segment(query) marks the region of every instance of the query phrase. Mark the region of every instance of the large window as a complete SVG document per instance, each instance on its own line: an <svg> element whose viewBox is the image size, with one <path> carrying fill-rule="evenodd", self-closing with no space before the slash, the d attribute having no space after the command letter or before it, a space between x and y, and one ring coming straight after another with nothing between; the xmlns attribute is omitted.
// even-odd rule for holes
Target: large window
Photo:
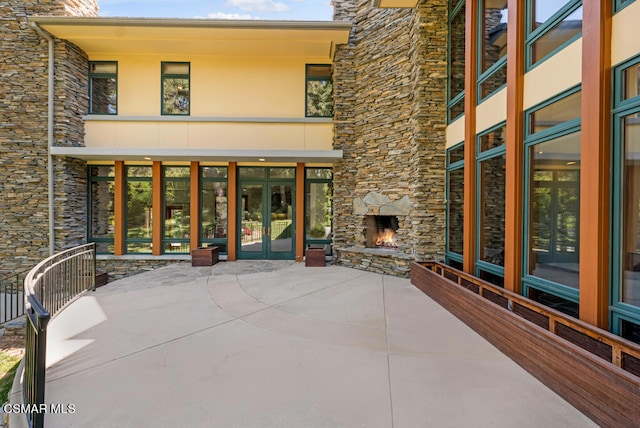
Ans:
<svg viewBox="0 0 640 428"><path fill-rule="evenodd" d="M446 253L446 263L456 268L462 269L463 257L463 237L464 201L464 143L461 143L447 150L447 179L446 198L447 202Z"/></svg>
<svg viewBox="0 0 640 428"><path fill-rule="evenodd" d="M93 61L89 63L89 114L96 114L112 115L117 114L117 62L113 61Z"/></svg>
<svg viewBox="0 0 640 428"><path fill-rule="evenodd" d="M504 86L506 82L507 33L507 0L481 0L479 4L479 43L478 94L479 102Z"/></svg>
<svg viewBox="0 0 640 428"><path fill-rule="evenodd" d="M96 242L96 252L102 254L113 254L114 250L114 166L88 166L89 183L88 220L88 242Z"/></svg>
<svg viewBox="0 0 640 428"><path fill-rule="evenodd" d="M125 236L126 253L152 253L152 201L153 197L152 192L152 166L126 166L126 186L127 196Z"/></svg>
<svg viewBox="0 0 640 428"><path fill-rule="evenodd" d="M528 9L527 32L526 45L527 65L531 66L545 59L579 37L582 31L582 0L527 0Z"/></svg>
<svg viewBox="0 0 640 428"><path fill-rule="evenodd" d="M186 62L162 62L161 67L162 93L162 115L190 115L190 63Z"/></svg>
<svg viewBox="0 0 640 428"><path fill-rule="evenodd" d="M220 253L227 253L228 215L228 200L227 189L228 171L227 167L203 166L200 169L201 178L200 176L201 196L200 201L201 205L200 210L200 243L208 245L215 245L219 247Z"/></svg>
<svg viewBox="0 0 640 428"><path fill-rule="evenodd" d="M327 255L331 255L332 223L332 170L329 168L307 168L305 174L305 247L320 248L324 248Z"/></svg>
<svg viewBox="0 0 640 428"><path fill-rule="evenodd" d="M449 121L453 121L464 113L465 66L465 0L449 0L448 38L448 85L447 92L448 108L447 113Z"/></svg>
<svg viewBox="0 0 640 428"><path fill-rule="evenodd" d="M306 117L333 117L334 112L333 101L332 66L323 64L306 65L306 106L305 113Z"/></svg>
<svg viewBox="0 0 640 428"><path fill-rule="evenodd" d="M478 135L477 143L477 210L478 214L476 248L477 253L476 268L476 275L499 286L503 286L504 269L505 213L506 179L505 133L506 129L505 123Z"/></svg>
<svg viewBox="0 0 640 428"><path fill-rule="evenodd" d="M187 166L163 166L163 222L164 226L163 237L163 253L176 253L189 254L190 250L190 220L191 216L190 189L190 168Z"/></svg>
<svg viewBox="0 0 640 428"><path fill-rule="evenodd" d="M613 256L612 331L640 344L640 56L617 67L614 73L615 83L615 106L613 122L614 131L613 152L613 229Z"/></svg>
<svg viewBox="0 0 640 428"><path fill-rule="evenodd" d="M578 86L535 107L526 113L527 131L525 142L526 189L525 194L525 240L523 293L528 297L573 316L578 317L579 287L580 159L580 107L581 93Z"/></svg>

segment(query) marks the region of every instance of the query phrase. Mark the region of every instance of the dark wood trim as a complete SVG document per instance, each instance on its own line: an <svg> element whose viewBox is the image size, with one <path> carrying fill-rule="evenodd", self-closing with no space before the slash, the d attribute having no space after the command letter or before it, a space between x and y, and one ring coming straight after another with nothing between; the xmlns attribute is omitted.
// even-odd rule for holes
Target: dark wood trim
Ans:
<svg viewBox="0 0 640 428"><path fill-rule="evenodd" d="M466 1L465 8L465 41L466 45L465 54L465 88L464 111L465 129L464 156L465 160L464 175L464 208L463 231L463 267L465 272L474 273L475 265L475 232L476 210L476 146L475 142L476 134L477 76L477 48L478 44L477 31L478 1Z"/></svg>
<svg viewBox="0 0 640 428"><path fill-rule="evenodd" d="M237 213L237 162L229 162L228 169L228 188L227 192L228 208L227 218L228 220L227 243L227 261L235 261L237 258L237 220L238 222Z"/></svg>
<svg viewBox="0 0 640 428"><path fill-rule="evenodd" d="M304 258L304 215L305 193L305 170L304 163L297 163L296 170L296 229L295 252L295 260L298 262L302 262Z"/></svg>
<svg viewBox="0 0 640 428"><path fill-rule="evenodd" d="M629 356L636 359L640 356L640 346L593 326L536 303L510 291L502 289L450 267L437 263L411 263L411 283L473 329L530 373L594 421L603 426L640 426L640 377L626 370L619 356ZM548 328L541 327L540 319L528 321L525 311L512 309L521 306L547 319ZM484 289L507 300L506 308L486 297ZM602 349L606 346L611 347L611 361L603 360ZM587 343L591 338L600 345L594 351ZM466 286L471 283L478 287L477 294ZM446 279L443 272L448 272L448 277L456 280Z"/></svg>
<svg viewBox="0 0 640 428"><path fill-rule="evenodd" d="M583 9L582 63L582 122L581 145L580 218L580 318L589 323L607 329L608 325L609 283L609 241L610 161L611 97L611 36L612 2L601 1L584 2Z"/></svg>
<svg viewBox="0 0 640 428"><path fill-rule="evenodd" d="M163 220L162 209L162 162L158 161L154 161L152 167L152 210L153 214L152 225L152 255L162 255L163 246L162 243L162 224Z"/></svg>
<svg viewBox="0 0 640 428"><path fill-rule="evenodd" d="M509 25L507 35L508 39L507 48L507 111L506 134L506 174L505 219L504 287L509 290L519 293L521 289L522 267L522 252L523 240L522 233L523 201L524 123L523 106L525 57L523 48L525 36L525 10L524 3L519 0L508 0L508 19Z"/></svg>
<svg viewBox="0 0 640 428"><path fill-rule="evenodd" d="M200 185L199 162L190 162L190 249L192 250L200 246Z"/></svg>
<svg viewBox="0 0 640 428"><path fill-rule="evenodd" d="M114 169L114 255L125 255L125 203L126 197L125 178L125 166L124 161L116 161Z"/></svg>

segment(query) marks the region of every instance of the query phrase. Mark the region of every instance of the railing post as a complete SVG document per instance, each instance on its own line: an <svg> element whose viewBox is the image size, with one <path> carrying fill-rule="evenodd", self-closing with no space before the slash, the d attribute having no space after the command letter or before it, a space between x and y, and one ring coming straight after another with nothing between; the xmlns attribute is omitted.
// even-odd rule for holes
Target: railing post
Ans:
<svg viewBox="0 0 640 428"><path fill-rule="evenodd" d="M25 352L24 386L23 389L24 401L26 404L38 406L44 404L45 388L46 356L46 330L50 315L45 309L37 310L34 308L39 306L37 302L27 302L27 309L26 313L28 322L26 335ZM44 413L38 412L34 412L26 414L30 426L37 428L42 428L44 425ZM30 299L34 296L29 296Z"/></svg>
<svg viewBox="0 0 640 428"><path fill-rule="evenodd" d="M90 277L91 277L92 284L92 291L96 291L96 277L97 269L96 265L97 257L97 247L95 242L93 242L92 245L92 269Z"/></svg>

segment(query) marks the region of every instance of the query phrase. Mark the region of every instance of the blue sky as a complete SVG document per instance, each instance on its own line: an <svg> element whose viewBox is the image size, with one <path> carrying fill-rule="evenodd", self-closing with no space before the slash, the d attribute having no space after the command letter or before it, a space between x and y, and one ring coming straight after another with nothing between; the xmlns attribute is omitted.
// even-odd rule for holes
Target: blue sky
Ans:
<svg viewBox="0 0 640 428"><path fill-rule="evenodd" d="M330 0L98 0L99 16L183 18L241 19L290 20L331 20L333 11Z"/></svg>

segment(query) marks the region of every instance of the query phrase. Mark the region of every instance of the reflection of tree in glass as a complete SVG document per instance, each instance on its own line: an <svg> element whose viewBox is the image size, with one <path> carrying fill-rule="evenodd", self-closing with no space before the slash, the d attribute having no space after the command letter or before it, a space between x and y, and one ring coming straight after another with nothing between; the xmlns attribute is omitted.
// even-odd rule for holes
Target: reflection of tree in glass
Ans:
<svg viewBox="0 0 640 428"><path fill-rule="evenodd" d="M226 183L214 182L204 182L202 190L202 211L201 215L202 227L202 233L204 238L226 238L227 226L227 206Z"/></svg>
<svg viewBox="0 0 640 428"><path fill-rule="evenodd" d="M133 181L128 183L128 200L127 204L128 230L128 236L134 238L143 238L151 236L150 232L151 228L150 220L150 216L152 204L152 183L147 181Z"/></svg>
<svg viewBox="0 0 640 428"><path fill-rule="evenodd" d="M190 184L189 180L190 172L190 167L164 167L164 200L165 208L164 212L165 216L165 237L170 238L187 238L190 234Z"/></svg>
<svg viewBox="0 0 640 428"><path fill-rule="evenodd" d="M307 113L309 116L326 117L330 117L334 115L333 106L333 102L332 91L333 87L330 81L321 80L307 81Z"/></svg>
<svg viewBox="0 0 640 428"><path fill-rule="evenodd" d="M165 78L163 82L164 87L163 95L164 93L163 105L165 114L189 114L189 79L181 78Z"/></svg>
<svg viewBox="0 0 640 428"><path fill-rule="evenodd" d="M115 78L93 77L91 81L91 113L98 114L116 114L117 112L116 108L117 102L117 82Z"/></svg>

